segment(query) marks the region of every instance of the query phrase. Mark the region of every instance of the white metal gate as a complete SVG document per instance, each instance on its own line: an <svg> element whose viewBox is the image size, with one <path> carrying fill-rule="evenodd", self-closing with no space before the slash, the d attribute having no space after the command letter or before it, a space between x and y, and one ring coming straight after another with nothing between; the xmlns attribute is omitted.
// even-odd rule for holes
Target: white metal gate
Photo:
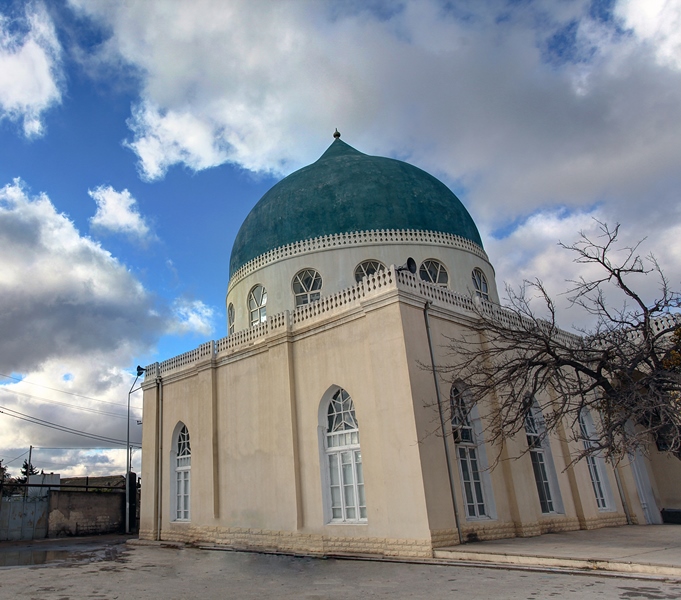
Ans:
<svg viewBox="0 0 681 600"><path fill-rule="evenodd" d="M25 540L38 539L47 537L48 513L49 500L46 496L28 496L16 496L2 497L0 501L0 541L15 540Z"/></svg>

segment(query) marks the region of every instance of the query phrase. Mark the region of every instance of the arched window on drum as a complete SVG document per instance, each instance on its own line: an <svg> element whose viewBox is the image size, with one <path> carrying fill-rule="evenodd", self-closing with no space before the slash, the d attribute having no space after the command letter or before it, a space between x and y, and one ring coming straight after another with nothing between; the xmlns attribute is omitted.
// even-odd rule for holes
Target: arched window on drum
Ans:
<svg viewBox="0 0 681 600"><path fill-rule="evenodd" d="M448 273L444 265L440 261L433 259L427 259L420 265L419 274L420 278L424 281L446 287L448 284Z"/></svg>
<svg viewBox="0 0 681 600"><path fill-rule="evenodd" d="M475 295L485 300L489 300L489 294L488 283L486 277L481 269L477 268L472 271L472 280L474 288Z"/></svg>
<svg viewBox="0 0 681 600"><path fill-rule="evenodd" d="M248 296L249 321L251 327L266 322L266 314L267 292L263 285L258 284L251 289Z"/></svg>

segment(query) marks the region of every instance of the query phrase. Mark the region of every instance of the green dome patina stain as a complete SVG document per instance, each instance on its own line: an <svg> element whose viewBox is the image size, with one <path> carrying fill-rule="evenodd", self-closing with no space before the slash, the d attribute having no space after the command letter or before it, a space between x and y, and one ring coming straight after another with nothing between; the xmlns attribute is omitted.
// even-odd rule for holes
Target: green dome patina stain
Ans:
<svg viewBox="0 0 681 600"><path fill-rule="evenodd" d="M395 159L365 155L339 139L335 140L316 162L293 173L274 185L259 201L244 221L235 239L230 260L230 277L244 264L270 250L292 243L326 235L383 229L406 229L432 231L457 235L483 246L475 223L461 202L450 189L437 179L419 168Z"/></svg>

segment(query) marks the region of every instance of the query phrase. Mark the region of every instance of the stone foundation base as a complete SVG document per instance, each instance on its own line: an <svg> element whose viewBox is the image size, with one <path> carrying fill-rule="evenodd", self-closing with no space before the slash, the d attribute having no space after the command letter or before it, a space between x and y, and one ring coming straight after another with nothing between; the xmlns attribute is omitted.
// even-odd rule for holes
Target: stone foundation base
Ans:
<svg viewBox="0 0 681 600"><path fill-rule="evenodd" d="M588 530L614 526L621 526L627 524L626 516L619 513L605 513L598 516L580 520L580 528Z"/></svg>
<svg viewBox="0 0 681 600"><path fill-rule="evenodd" d="M516 531L515 526L511 523L500 523L495 521L487 522L467 523L462 529L464 543L500 539L511 538L516 536ZM435 530L431 531L431 542L432 548L451 547L460 543L459 536L456 529L447 529L445 530Z"/></svg>
<svg viewBox="0 0 681 600"><path fill-rule="evenodd" d="M213 544L237 549L266 551L323 556L333 554L356 555L375 555L389 557L418 558L433 558L433 549L459 545L459 538L457 529L432 530L430 539L420 540L358 537L346 537L255 529L196 526L187 524L172 524L162 532L161 541L195 544ZM465 542L471 542L518 537L531 537L547 533L625 525L626 517L619 513L607 513L581 521L577 517L549 516L533 523L511 523L487 522L467 523L462 530ZM142 529L139 533L140 540L156 540L156 530Z"/></svg>
<svg viewBox="0 0 681 600"><path fill-rule="evenodd" d="M277 531L237 528L180 526L174 525L162 531L161 540L194 544L213 544L237 549L271 551L295 554L318 555L340 554L355 555L369 554L391 557L420 558L432 558L432 549L430 540L420 540L356 537L340 537ZM156 532L152 530L140 530L139 538L151 540L156 539Z"/></svg>

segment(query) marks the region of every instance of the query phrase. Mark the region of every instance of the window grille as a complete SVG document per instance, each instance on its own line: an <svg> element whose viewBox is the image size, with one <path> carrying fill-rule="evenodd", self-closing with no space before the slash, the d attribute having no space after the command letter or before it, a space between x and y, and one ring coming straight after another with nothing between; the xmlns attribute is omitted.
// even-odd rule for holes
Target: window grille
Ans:
<svg viewBox="0 0 681 600"><path fill-rule="evenodd" d="M228 335L233 334L235 329L235 311L234 306L231 302L228 307Z"/></svg>
<svg viewBox="0 0 681 600"><path fill-rule="evenodd" d="M326 450L329 478L330 506L331 520L339 522L366 522L367 516L362 461L362 456L359 443L359 430L352 399L345 390L340 389L332 396L327 413Z"/></svg>
<svg viewBox="0 0 681 600"><path fill-rule="evenodd" d="M355 281L358 283L365 277L373 274L381 270L385 270L385 265L379 261L375 260L367 260L362 262L355 268L354 275Z"/></svg>
<svg viewBox="0 0 681 600"><path fill-rule="evenodd" d="M489 300L489 296L488 285L486 277L481 269L477 268L472 271L472 279L476 296L477 296L485 300Z"/></svg>
<svg viewBox="0 0 681 600"><path fill-rule="evenodd" d="M176 485L175 520L190 520L190 514L191 469L191 453L189 433L186 425L183 425L178 435L177 441L176 452L175 481Z"/></svg>
<svg viewBox="0 0 681 600"><path fill-rule="evenodd" d="M471 424L469 412L462 391L458 386L453 385L450 392L450 401L451 421L453 438L457 446L457 455L461 477L467 517L475 518L487 516L487 511L484 498L483 485L480 472L478 451L473 428Z"/></svg>
<svg viewBox="0 0 681 600"><path fill-rule="evenodd" d="M296 274L293 280L292 285L295 298L295 306L301 306L319 300L321 296L322 279L320 274L316 271L312 269L304 269Z"/></svg>
<svg viewBox="0 0 681 600"><path fill-rule="evenodd" d="M447 286L448 282L448 274L446 268L440 261L432 259L427 259L421 265L419 271L420 278L427 282L443 286Z"/></svg>
<svg viewBox="0 0 681 600"><path fill-rule="evenodd" d="M550 513L555 512L554 503L547 468L547 459L544 447L545 437L542 424L534 410L539 410L535 402L535 406L531 407L525 417L525 428L527 443L530 450L531 461L536 484L542 513Z"/></svg>
<svg viewBox="0 0 681 600"><path fill-rule="evenodd" d="M250 325L254 326L260 323L266 322L266 315L267 293L266 289L261 285L256 285L249 293L248 300L248 304L250 320Z"/></svg>
<svg viewBox="0 0 681 600"><path fill-rule="evenodd" d="M607 509L607 505L606 496L596 455L592 453L586 455L586 460L598 509L601 510ZM593 452L594 443L591 439L592 435L584 410L579 413L579 419L580 431L584 448L588 452Z"/></svg>

